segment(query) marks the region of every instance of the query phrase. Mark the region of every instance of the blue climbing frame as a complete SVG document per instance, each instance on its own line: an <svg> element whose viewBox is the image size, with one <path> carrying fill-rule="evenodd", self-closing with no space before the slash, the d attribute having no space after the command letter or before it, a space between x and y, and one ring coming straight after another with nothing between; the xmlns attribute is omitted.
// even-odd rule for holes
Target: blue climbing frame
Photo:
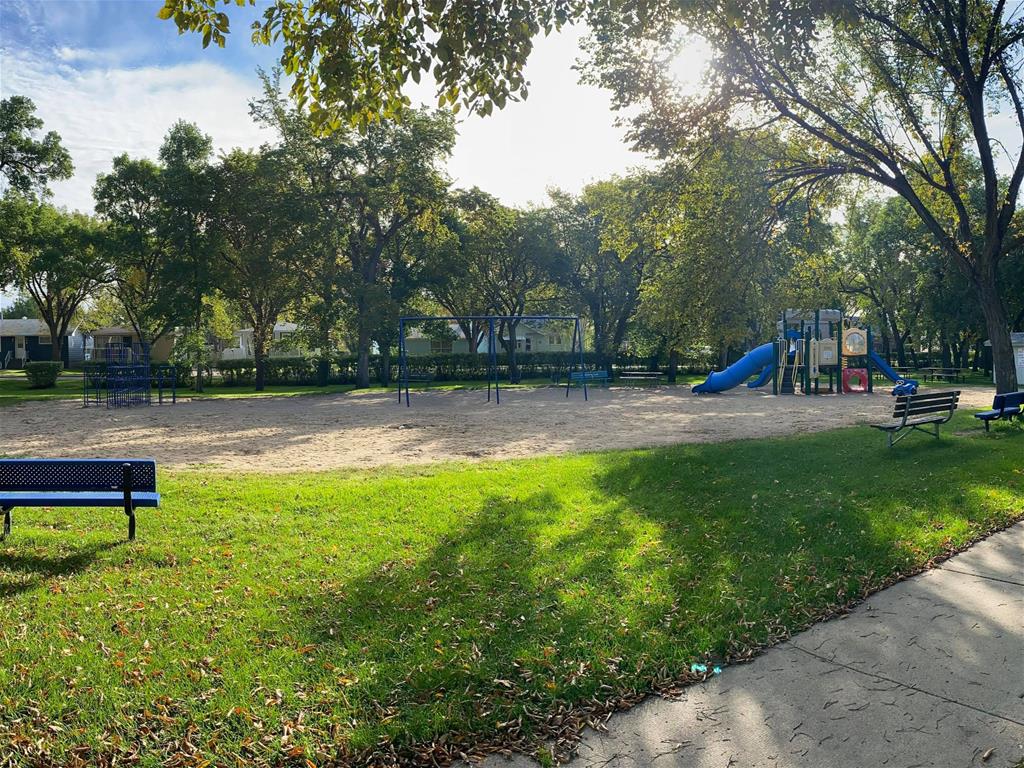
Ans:
<svg viewBox="0 0 1024 768"><path fill-rule="evenodd" d="M400 405L404 397L406 407L410 406L409 387L409 378L406 341L406 326L432 321L447 322L465 320L476 322L488 322L488 382L487 401L491 402L491 392L493 384L495 404L500 404L500 392L498 375L496 323L512 321L572 321L574 326L570 356L571 362L567 377L566 390L567 399L574 383L571 376L572 372L576 370L584 371L582 327L579 316L525 315L520 316L500 315L473 315L469 316L405 316L399 318L399 375L398 401ZM582 386L585 401L589 399L587 383L584 379Z"/></svg>
<svg viewBox="0 0 1024 768"><path fill-rule="evenodd" d="M83 407L105 404L107 408L146 405L152 404L152 390L155 384L158 391L158 402L162 405L168 388L172 405L176 400L176 372L172 364L150 364L149 344L144 344L114 345L99 350L97 354L99 359L86 363L83 372Z"/></svg>

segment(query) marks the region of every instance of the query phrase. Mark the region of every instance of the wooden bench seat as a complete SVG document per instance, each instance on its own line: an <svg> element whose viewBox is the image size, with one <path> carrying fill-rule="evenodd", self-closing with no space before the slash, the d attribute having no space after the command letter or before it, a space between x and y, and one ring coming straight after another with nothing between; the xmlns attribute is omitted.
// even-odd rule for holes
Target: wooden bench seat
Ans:
<svg viewBox="0 0 1024 768"><path fill-rule="evenodd" d="M128 519L128 538L133 541L136 530L135 508L158 507L161 498L156 488L156 464L152 459L0 459L0 510L3 514L3 530L0 539L6 538L11 532L12 510L18 507L122 507Z"/></svg>
<svg viewBox="0 0 1024 768"><path fill-rule="evenodd" d="M886 432L888 436L888 444L890 448L913 431L922 431L939 439L939 427L950 420L958 404L960 391L949 391L945 392L923 392L916 394L898 396L894 405L892 420L884 424L870 425L875 428ZM933 429L925 429L927 425L932 425Z"/></svg>

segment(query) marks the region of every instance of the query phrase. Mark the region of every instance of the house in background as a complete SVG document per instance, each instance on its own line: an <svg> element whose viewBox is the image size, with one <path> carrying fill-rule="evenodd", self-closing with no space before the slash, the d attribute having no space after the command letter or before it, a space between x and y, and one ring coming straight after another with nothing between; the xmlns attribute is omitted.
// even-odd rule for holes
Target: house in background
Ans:
<svg viewBox="0 0 1024 768"><path fill-rule="evenodd" d="M41 320L26 318L0 320L0 368L22 368L26 362L37 361L48 361L52 359L52 341L48 327ZM66 336L60 340L62 362L67 365L69 361L69 340Z"/></svg>
<svg viewBox="0 0 1024 768"><path fill-rule="evenodd" d="M269 353L270 357L282 358L302 356L302 352L297 343L290 339L298 330L298 324L290 322L277 322L274 327ZM253 344L253 328L243 328L235 332L234 344L221 350L218 355L220 360L254 359Z"/></svg>
<svg viewBox="0 0 1024 768"><path fill-rule="evenodd" d="M1016 369L1016 375L1019 388L1024 389L1024 332L1011 332L1011 341ZM986 339L984 346L991 347L991 341ZM995 383L995 375L993 371L993 383Z"/></svg>
<svg viewBox="0 0 1024 768"><path fill-rule="evenodd" d="M108 358L108 349L127 348L136 349L140 342L139 336L132 328L119 326L107 326L94 329L84 335L83 351L85 360L94 361L101 361ZM173 339L170 334L166 334L150 347L150 361L155 362L164 362L168 360L173 347Z"/></svg>
<svg viewBox="0 0 1024 768"><path fill-rule="evenodd" d="M528 353L541 352L567 352L571 350L573 328L562 324L553 324L546 327L542 324L524 321L519 324L516 333L516 348L518 352ZM409 356L423 356L445 354L467 354L471 348L471 342L467 340L457 323L451 322L449 326L454 338L444 339L432 338L422 332L421 328L414 326L408 328L406 332L406 351ZM477 352L483 354L488 353L488 341L486 334L477 347ZM499 354L504 350L500 343L496 338Z"/></svg>

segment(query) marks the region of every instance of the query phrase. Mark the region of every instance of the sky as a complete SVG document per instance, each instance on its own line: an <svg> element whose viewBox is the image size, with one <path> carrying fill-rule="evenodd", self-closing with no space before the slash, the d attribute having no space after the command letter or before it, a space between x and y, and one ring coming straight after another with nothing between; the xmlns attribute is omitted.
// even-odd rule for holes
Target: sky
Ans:
<svg viewBox="0 0 1024 768"><path fill-rule="evenodd" d="M58 130L75 163L75 178L52 184L56 204L91 212L93 205L91 191L97 174L108 171L113 157L119 154L154 157L167 129L179 118L194 122L213 138L216 151L254 147L274 137L251 122L247 102L260 91L256 67L271 68L277 59L273 48L253 46L248 35L248 22L259 14L257 9L232 9L232 33L225 48L202 49L198 35L179 36L173 22L156 19L162 0L0 0L0 95L22 94L32 98L47 129ZM571 29L537 41L526 75L531 82L530 98L489 117L467 116L459 121L457 146L447 168L457 186L478 186L512 206L544 202L549 185L577 192L585 184L645 163L644 157L629 150L623 141L623 130L615 126L607 92L579 84L572 65L580 54L581 29ZM409 93L415 100L430 99L430 89L422 86Z"/></svg>

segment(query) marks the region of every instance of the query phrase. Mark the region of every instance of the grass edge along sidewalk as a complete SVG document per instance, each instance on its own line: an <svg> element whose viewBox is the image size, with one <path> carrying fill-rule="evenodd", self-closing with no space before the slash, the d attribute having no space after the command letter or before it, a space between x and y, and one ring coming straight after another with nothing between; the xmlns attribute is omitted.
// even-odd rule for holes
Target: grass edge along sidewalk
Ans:
<svg viewBox="0 0 1024 768"><path fill-rule="evenodd" d="M1023 429L1009 424L987 436L964 414L942 440L909 441L888 452L871 429L861 427L787 438L397 470L354 471L262 477L193 472L162 473L165 507L140 518L140 540L127 546L116 513L24 509L16 518L15 535L0 547L0 648L0 742L12 748L14 765L93 765L120 759L150 765L243 761L253 765L421 764L505 749L533 752L550 741L564 754L584 725L647 695L692 681L691 663L734 663L1024 517Z"/></svg>

